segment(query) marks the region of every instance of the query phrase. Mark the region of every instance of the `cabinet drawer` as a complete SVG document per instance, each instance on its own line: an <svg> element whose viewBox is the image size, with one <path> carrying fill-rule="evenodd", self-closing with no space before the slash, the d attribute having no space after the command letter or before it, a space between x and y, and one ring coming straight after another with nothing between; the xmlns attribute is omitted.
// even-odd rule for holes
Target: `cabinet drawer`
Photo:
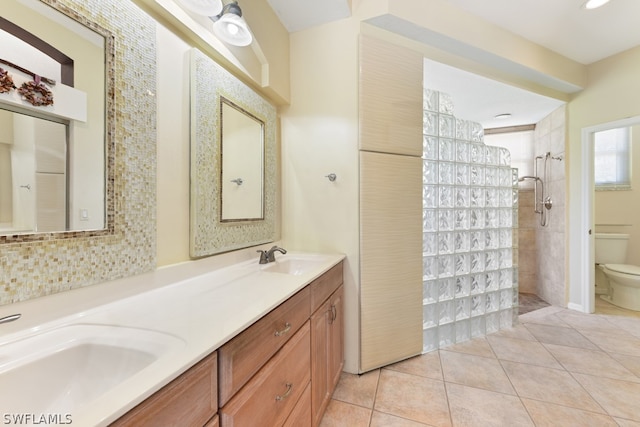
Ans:
<svg viewBox="0 0 640 427"><path fill-rule="evenodd" d="M213 353L156 393L114 422L111 426L133 426L137 427L144 426L154 427L159 426L202 426L213 417L217 410L217 360L216 353Z"/></svg>
<svg viewBox="0 0 640 427"><path fill-rule="evenodd" d="M311 289L311 313L315 312L318 308L343 282L343 260L340 263L333 267L319 278L315 280L307 287Z"/></svg>
<svg viewBox="0 0 640 427"><path fill-rule="evenodd" d="M311 406L311 384L308 384L306 388L295 407L282 427L311 427L312 423L311 416L312 407Z"/></svg>
<svg viewBox="0 0 640 427"><path fill-rule="evenodd" d="M283 424L293 410L301 396L309 384L310 378L309 360L310 356L310 332L309 321L303 326L289 341L219 412L222 427L251 427L256 425L273 426L278 426Z"/></svg>
<svg viewBox="0 0 640 427"><path fill-rule="evenodd" d="M307 286L219 349L219 406L223 406L294 334L308 319L310 315L310 307L309 300L310 290Z"/></svg>

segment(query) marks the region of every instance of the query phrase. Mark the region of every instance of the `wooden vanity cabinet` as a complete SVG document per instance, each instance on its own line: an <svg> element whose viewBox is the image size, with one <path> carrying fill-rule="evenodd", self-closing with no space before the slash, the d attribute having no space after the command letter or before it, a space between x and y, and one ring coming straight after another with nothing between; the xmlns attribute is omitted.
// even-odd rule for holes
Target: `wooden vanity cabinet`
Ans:
<svg viewBox="0 0 640 427"><path fill-rule="evenodd" d="M214 352L167 385L110 425L120 427L128 426L135 427L147 426L152 427L162 426L166 427L175 426L218 426L216 413L218 408L217 385L217 353Z"/></svg>
<svg viewBox="0 0 640 427"><path fill-rule="evenodd" d="M343 262L332 268L239 335L219 349L220 427L263 426L293 426L298 427L317 426L320 422L342 371L343 361ZM275 332L283 329L284 325L290 325L288 333L274 341ZM293 336L294 331L301 318L306 306L305 323ZM256 352L255 356L246 355L247 351ZM254 373L249 380L247 373ZM285 396L281 400L275 396ZM228 390L222 390L229 385Z"/></svg>
<svg viewBox="0 0 640 427"><path fill-rule="evenodd" d="M267 426L305 427L318 426L342 371L344 347L343 294L343 263L340 262L179 377L116 421L112 426L188 426L222 427Z"/></svg>

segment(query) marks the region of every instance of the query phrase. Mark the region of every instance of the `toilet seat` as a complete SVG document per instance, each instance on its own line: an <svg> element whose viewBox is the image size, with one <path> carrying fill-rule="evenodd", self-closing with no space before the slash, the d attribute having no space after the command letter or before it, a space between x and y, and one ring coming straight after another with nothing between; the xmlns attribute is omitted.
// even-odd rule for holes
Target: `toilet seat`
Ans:
<svg viewBox="0 0 640 427"><path fill-rule="evenodd" d="M623 264L606 264L605 267L610 270L616 272L636 276L640 276L640 266L631 265Z"/></svg>

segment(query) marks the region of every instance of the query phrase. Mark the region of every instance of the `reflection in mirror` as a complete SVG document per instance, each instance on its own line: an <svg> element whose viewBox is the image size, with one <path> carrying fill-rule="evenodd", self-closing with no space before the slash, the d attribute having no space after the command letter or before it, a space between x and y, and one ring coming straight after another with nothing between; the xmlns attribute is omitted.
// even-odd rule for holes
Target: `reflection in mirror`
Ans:
<svg viewBox="0 0 640 427"><path fill-rule="evenodd" d="M0 109L0 175L0 232L17 232L58 231L67 229L66 172L67 125Z"/></svg>
<svg viewBox="0 0 640 427"><path fill-rule="evenodd" d="M0 92L0 234L2 243L43 239L41 233L57 233L56 238L78 237L81 230L93 235L112 232L113 201L107 195L113 192L113 171L107 167L106 160L113 155L112 127L113 111L112 86L107 74L113 62L113 37L109 32L64 6L38 0L4 0L0 27L0 68L11 78L14 88L7 84ZM49 92L54 103L48 104L36 102L18 88L43 85L41 92Z"/></svg>
<svg viewBox="0 0 640 427"><path fill-rule="evenodd" d="M264 124L257 118L225 98L221 97L221 155L222 159L221 182L221 222L263 219L263 180L264 150L263 139Z"/></svg>

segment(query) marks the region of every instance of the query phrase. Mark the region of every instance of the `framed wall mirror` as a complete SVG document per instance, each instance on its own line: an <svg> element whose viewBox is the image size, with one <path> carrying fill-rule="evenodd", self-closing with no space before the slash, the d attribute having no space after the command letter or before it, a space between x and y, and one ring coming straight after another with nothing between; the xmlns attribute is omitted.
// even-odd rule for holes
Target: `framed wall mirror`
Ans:
<svg viewBox="0 0 640 427"><path fill-rule="evenodd" d="M39 0L5 0L0 21L0 73L4 88L0 92L0 243L98 235L113 233L113 169L109 166L114 155L113 128L114 108L111 72L114 59L113 34L59 3ZM51 98L49 103L42 101L46 94ZM21 90L30 87L31 92Z"/></svg>
<svg viewBox="0 0 640 427"><path fill-rule="evenodd" d="M195 49L191 52L191 155L190 255L195 258L275 241L275 205L277 166L276 137L276 111L274 106L199 50Z"/></svg>

